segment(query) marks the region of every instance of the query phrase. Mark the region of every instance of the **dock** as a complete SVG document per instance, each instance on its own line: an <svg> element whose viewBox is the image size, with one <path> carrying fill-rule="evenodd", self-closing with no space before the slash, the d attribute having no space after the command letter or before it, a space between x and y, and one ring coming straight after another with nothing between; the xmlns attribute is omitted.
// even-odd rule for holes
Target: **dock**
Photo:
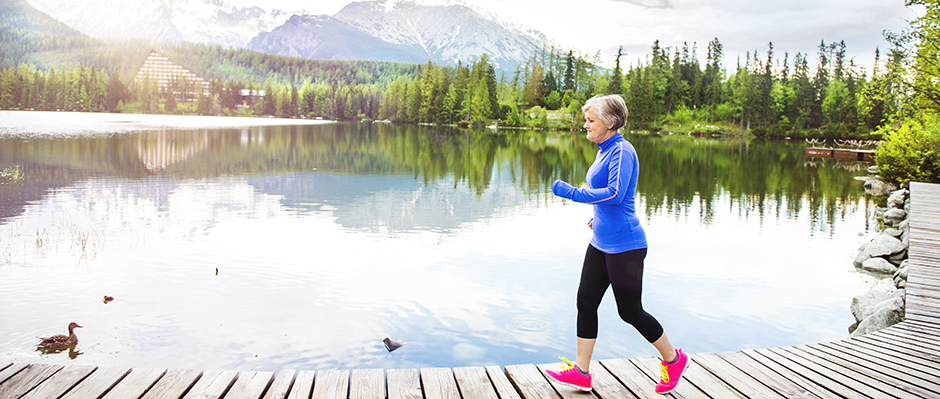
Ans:
<svg viewBox="0 0 940 399"><path fill-rule="evenodd" d="M855 161L872 162L874 161L874 151L872 150L849 149L821 147L808 147L804 149L804 156L809 157L813 157L830 158Z"/></svg>
<svg viewBox="0 0 940 399"><path fill-rule="evenodd" d="M334 370L285 370L277 372L98 367L0 362L0 398L128 398L321 399L553 399L662 398L652 390L659 377L659 359L652 357L592 361L593 393L585 393L556 384L545 377L544 369L558 364L447 368ZM911 183L909 279L906 288L906 314L904 322L867 335L835 341L776 348L752 349L719 353L695 353L678 389L664 397L696 398L940 398L940 214L940 184Z"/></svg>

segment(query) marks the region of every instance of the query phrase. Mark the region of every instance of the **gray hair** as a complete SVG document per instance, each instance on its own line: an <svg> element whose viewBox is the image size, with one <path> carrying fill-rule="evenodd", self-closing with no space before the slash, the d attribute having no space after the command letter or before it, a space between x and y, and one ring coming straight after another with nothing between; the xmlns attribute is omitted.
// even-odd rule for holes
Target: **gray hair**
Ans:
<svg viewBox="0 0 940 399"><path fill-rule="evenodd" d="M616 94L602 96L598 95L588 100L582 108L585 113L589 110L593 110L596 116L611 130L618 130L625 125L629 112L622 97Z"/></svg>

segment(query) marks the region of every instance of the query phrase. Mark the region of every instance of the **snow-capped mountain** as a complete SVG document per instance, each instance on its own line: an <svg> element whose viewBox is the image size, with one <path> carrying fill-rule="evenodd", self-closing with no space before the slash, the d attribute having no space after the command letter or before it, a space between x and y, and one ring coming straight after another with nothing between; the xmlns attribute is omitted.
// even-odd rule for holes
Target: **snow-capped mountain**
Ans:
<svg viewBox="0 0 940 399"><path fill-rule="evenodd" d="M318 59L355 59L417 63L427 62L430 57L422 50L387 42L359 30L333 17L322 15L315 16L307 15L303 16L295 15L281 26L269 32L262 32L248 44L247 49L271 54Z"/></svg>
<svg viewBox="0 0 940 399"><path fill-rule="evenodd" d="M220 0L27 0L32 6L89 36L109 38L141 38L161 40L173 40L206 43L242 48L259 33L268 31L284 23L294 13L275 10L269 12L257 7L237 8Z"/></svg>
<svg viewBox="0 0 940 399"><path fill-rule="evenodd" d="M496 68L510 70L533 55L535 51L550 42L543 34L508 22L484 10L467 6L454 0L442 5L423 4L412 0L375 0L352 2L334 16L310 15L303 11L291 12L276 10L266 11L258 6L237 8L220 0L27 0L30 5L81 32L92 37L115 38L139 38L207 43L284 55L310 58L353 59L423 63L429 61L442 64L469 63L486 52Z"/></svg>
<svg viewBox="0 0 940 399"><path fill-rule="evenodd" d="M548 38L539 32L516 25L483 10L460 4L438 5L423 5L413 1L389 0L358 1L348 4L334 18L345 22L359 30L389 43L421 50L427 58L440 63L451 64L461 60L466 63L486 52L497 67L510 68L530 57L535 50L549 42Z"/></svg>

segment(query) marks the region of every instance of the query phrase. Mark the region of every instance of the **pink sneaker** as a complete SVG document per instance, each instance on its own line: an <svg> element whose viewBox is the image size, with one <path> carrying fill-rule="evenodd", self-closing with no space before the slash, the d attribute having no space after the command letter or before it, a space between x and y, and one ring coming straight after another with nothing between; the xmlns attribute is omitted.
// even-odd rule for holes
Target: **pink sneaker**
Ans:
<svg viewBox="0 0 940 399"><path fill-rule="evenodd" d="M562 363L560 371L545 370L545 373L554 380L562 384L585 392L589 392L592 390L591 385L593 374L583 375L575 365L565 358L561 358L566 363Z"/></svg>
<svg viewBox="0 0 940 399"><path fill-rule="evenodd" d="M690 361L690 356L682 352L681 349L675 349L678 357L676 361L672 363L668 363L664 361L661 362L661 379L660 383L656 385L655 389L657 393L662 394L668 393L675 389L680 380L683 373L688 366Z"/></svg>

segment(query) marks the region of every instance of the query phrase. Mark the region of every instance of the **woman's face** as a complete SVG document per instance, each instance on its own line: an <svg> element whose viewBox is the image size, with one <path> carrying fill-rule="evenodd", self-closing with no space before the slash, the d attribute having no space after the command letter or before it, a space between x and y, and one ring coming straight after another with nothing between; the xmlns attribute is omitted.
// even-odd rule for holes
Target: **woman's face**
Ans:
<svg viewBox="0 0 940 399"><path fill-rule="evenodd" d="M598 144L603 142L615 134L616 132L609 129L602 120L598 118L592 109L588 109L585 113L585 122L584 127L587 131L587 139Z"/></svg>

